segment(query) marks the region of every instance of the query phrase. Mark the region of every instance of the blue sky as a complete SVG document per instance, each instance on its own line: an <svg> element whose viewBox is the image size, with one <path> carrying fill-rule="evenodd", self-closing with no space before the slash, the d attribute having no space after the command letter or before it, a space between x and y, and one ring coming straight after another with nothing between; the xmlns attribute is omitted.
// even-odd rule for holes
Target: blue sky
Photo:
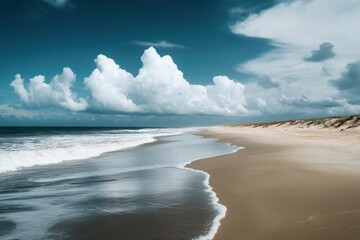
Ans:
<svg viewBox="0 0 360 240"><path fill-rule="evenodd" d="M197 0L146 1L142 0L127 1L63 0L4 0L0 13L0 125L133 125L162 126L201 125L282 119L289 118L355 114L360 112L360 60L358 43L360 39L359 18L360 3L355 0L336 1L332 0L293 1Z"/></svg>

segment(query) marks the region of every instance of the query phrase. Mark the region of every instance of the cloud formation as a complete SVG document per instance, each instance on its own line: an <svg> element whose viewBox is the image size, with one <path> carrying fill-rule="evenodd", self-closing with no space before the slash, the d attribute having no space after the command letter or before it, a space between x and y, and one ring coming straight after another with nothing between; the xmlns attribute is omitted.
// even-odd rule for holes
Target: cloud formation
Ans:
<svg viewBox="0 0 360 240"><path fill-rule="evenodd" d="M141 46L149 47L166 48L185 48L184 46L179 44L167 42L167 41L150 42L148 41L133 41L134 44Z"/></svg>
<svg viewBox="0 0 360 240"><path fill-rule="evenodd" d="M313 50L312 49L311 54L309 57L305 57L304 59L305 61L314 62L319 62L324 61L328 59L333 58L335 55L334 51L333 53L333 49L334 45L332 43L326 42L320 45L318 50Z"/></svg>
<svg viewBox="0 0 360 240"><path fill-rule="evenodd" d="M346 91L354 95L360 95L360 60L356 62L349 63L346 68L346 71L342 72L341 76L339 79L330 81L331 84L335 87L341 91Z"/></svg>
<svg viewBox="0 0 360 240"><path fill-rule="evenodd" d="M31 111L24 109L15 108L11 106L8 104L3 104L1 105L0 106L0 117L14 117L19 119L24 118L32 118L34 115Z"/></svg>
<svg viewBox="0 0 360 240"><path fill-rule="evenodd" d="M63 7L69 2L71 1L69 0L42 0L45 2L49 4L54 7L59 8Z"/></svg>
<svg viewBox="0 0 360 240"><path fill-rule="evenodd" d="M234 81L225 76L217 76L213 78L213 84L208 86L190 84L183 76L183 74L177 67L170 56L160 56L154 48L150 47L144 53L141 58L143 65L140 69L138 75L134 76L116 64L114 60L101 54L95 59L96 68L89 76L84 79L84 84L90 95L88 99L80 98L70 90L75 80L75 75L70 68L64 68L63 73L54 77L48 85L42 75L30 79L28 90L24 85L24 81L18 73L11 85L19 96L23 103L31 107L59 107L73 111L81 111L86 110L104 113L127 113L150 114L189 114L212 115L238 115L247 114L246 101L244 94L244 86L240 83Z"/></svg>
<svg viewBox="0 0 360 240"><path fill-rule="evenodd" d="M346 70L341 73L341 75L338 79L334 80L330 80L330 84L334 87L339 90L338 96L340 99L344 99L348 104L360 107L360 60L357 60L359 61L349 63L346 68Z"/></svg>
<svg viewBox="0 0 360 240"><path fill-rule="evenodd" d="M152 46L144 52L141 58L143 65L139 71L139 74L135 77L121 68L111 59L103 55L99 55L95 61L97 68L85 79L84 83L91 93L91 105L96 109L100 111L139 113L172 114L222 114L226 115L243 114L247 113L246 104L246 100L243 93L244 86L224 76L216 76L213 80L214 84L206 86L190 84L183 76L183 74L177 67L170 56L160 56Z"/></svg>
<svg viewBox="0 0 360 240"><path fill-rule="evenodd" d="M45 77L41 75L36 76L30 80L29 85L27 90L24 84L24 80L22 79L20 74L17 74L14 79L10 85L13 87L20 98L22 102L29 106L37 108L46 107L59 107L70 110L75 111L80 111L85 110L88 106L87 101L83 98L79 98L70 90L75 80L75 75L70 68L64 68L61 75L57 75L53 78L49 84L45 82Z"/></svg>
<svg viewBox="0 0 360 240"><path fill-rule="evenodd" d="M302 96L301 98L297 99L289 99L285 97L284 97L281 99L280 100L281 103L290 105L295 107L302 108L322 109L327 108L332 108L341 107L344 105L332 99L327 99L319 101L313 101L309 100L306 96Z"/></svg>
<svg viewBox="0 0 360 240"><path fill-rule="evenodd" d="M280 86L271 89L271 94L268 94L269 89L264 89L260 80L258 86L247 87L246 94L248 99L254 99L259 96L266 100L267 108L279 112L284 110L284 104L280 104L276 99L281 99L283 95L291 97L287 105L293 104L294 107L307 103L311 107L321 106L321 102L331 99L341 105L343 100L346 96L339 97L339 88L334 88L332 84L328 84L330 79L338 79L346 65L359 59L360 45L360 25L351 23L360 22L360 2L356 0L346 0L342 1L332 0L295 0L293 1L283 1L270 8L249 16L231 25L230 30L235 34L259 38L268 39L273 49L256 58L241 64L236 68L240 71L255 76L259 79L266 77ZM323 43L318 50L313 50L319 43ZM333 46L336 45L336 58L334 58ZM312 54L304 62L304 57L310 53ZM304 95L308 100L300 101ZM350 91L342 91L346 94L350 94ZM341 81L346 84L351 80ZM315 60L320 64L312 64ZM325 107L332 104L326 102ZM340 111L342 106L335 108Z"/></svg>
<svg viewBox="0 0 360 240"><path fill-rule="evenodd" d="M356 0L346 0L342 1L332 0L315 0L311 1L303 0L297 0L293 1L287 1L281 2L273 7L256 14L252 14L246 19L231 26L231 30L236 34L240 34L244 35L264 38L273 40L276 44L290 44L309 47L314 46L314 43L325 42L329 41L338 46L337 41L342 49L344 42L354 40L348 39L344 39L344 41L338 41L346 36L351 36L358 41L359 37L357 33L353 34L359 27L353 24L348 24L355 22L360 18L358 14L360 3Z"/></svg>

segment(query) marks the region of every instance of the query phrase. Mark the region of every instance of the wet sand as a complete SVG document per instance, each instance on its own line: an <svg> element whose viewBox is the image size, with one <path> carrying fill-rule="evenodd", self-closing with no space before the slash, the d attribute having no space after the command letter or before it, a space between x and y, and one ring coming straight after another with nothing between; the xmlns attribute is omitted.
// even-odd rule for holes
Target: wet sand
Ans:
<svg viewBox="0 0 360 240"><path fill-rule="evenodd" d="M220 200L227 208L227 212L216 235L215 239L273 240L321 240L360 239L360 150L359 132L351 133L327 130L300 130L228 127L216 127L203 132L204 136L215 137L238 146L245 146L245 148L235 153L193 162L189 167L206 171L210 174L210 183Z"/></svg>

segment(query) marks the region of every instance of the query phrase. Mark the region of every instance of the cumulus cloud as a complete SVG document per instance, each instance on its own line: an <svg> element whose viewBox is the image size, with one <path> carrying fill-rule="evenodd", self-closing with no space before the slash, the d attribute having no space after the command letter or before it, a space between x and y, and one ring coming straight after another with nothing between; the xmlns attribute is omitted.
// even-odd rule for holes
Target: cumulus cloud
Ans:
<svg viewBox="0 0 360 240"><path fill-rule="evenodd" d="M326 42L320 45L318 50L313 50L312 49L311 54L309 57L305 57L304 59L305 61L314 62L319 62L324 61L328 59L332 58L336 55L335 54L333 50L334 45L332 43Z"/></svg>
<svg viewBox="0 0 360 240"><path fill-rule="evenodd" d="M207 86L190 84L184 77L182 73L169 55L161 56L151 47L145 50L141 58L143 65L139 70L138 75L134 76L122 68L112 59L100 54L95 60L96 67L89 76L84 79L84 84L90 95L87 100L78 97L70 90L75 80L75 75L70 68L64 68L63 73L55 76L49 84L45 82L44 76L39 75L31 79L28 88L24 85L24 81L18 73L11 84L23 103L31 107L41 108L46 107L59 107L73 111L81 111L86 110L104 113L127 113L150 114L189 114L212 115L236 115L247 114L246 101L244 94L244 86L240 83L234 81L225 76L217 76L213 78L213 84Z"/></svg>
<svg viewBox="0 0 360 240"><path fill-rule="evenodd" d="M166 48L185 48L184 46L179 44L167 42L167 41L150 42L148 41L133 41L134 44L141 46L149 47Z"/></svg>
<svg viewBox="0 0 360 240"><path fill-rule="evenodd" d="M101 54L95 59L95 62L97 67L91 74L88 78L85 78L84 85L90 90L91 96L91 103L93 107L99 110L111 111L118 112L138 112L139 110L138 106L129 99L126 95L132 84L133 76L129 73L122 69L111 59Z"/></svg>
<svg viewBox="0 0 360 240"><path fill-rule="evenodd" d="M243 85L230 79L225 76L218 76L213 79L214 84L206 86L190 84L183 76L183 74L177 67L170 56L160 56L152 46L144 52L141 58L143 65L135 77L123 69L111 59L103 55L99 55L95 60L97 68L85 79L84 83L91 93L91 105L96 109L100 111L143 113L170 114L221 114L230 115L247 113L246 102Z"/></svg>
<svg viewBox="0 0 360 240"><path fill-rule="evenodd" d="M307 104L316 103L330 99L338 102L338 89L328 84L329 79L338 79L347 63L359 60L360 44L360 25L351 23L360 22L360 2L356 0L346 0L342 1L332 0L295 0L293 1L282 1L272 7L255 14L249 15L246 19L242 19L230 26L231 31L235 34L259 38L268 39L274 48L259 57L240 64L237 69L242 72L262 78L266 77L280 86L276 89L272 87L272 94L267 94L268 89L253 86L246 91L248 99L253 99L259 95L266 99L268 107L282 112L284 104L279 104L272 99L280 99L282 95L291 96L293 100L300 99L304 96L308 98ZM333 46L336 46L336 58L332 58ZM311 51L312 55L308 57L308 61L304 61L304 56L308 55ZM313 50L319 43L323 43L318 50ZM314 65L310 60L320 62Z"/></svg>
<svg viewBox="0 0 360 240"><path fill-rule="evenodd" d="M54 7L59 8L63 7L69 2L71 1L69 0L42 0L45 2L49 4Z"/></svg>
<svg viewBox="0 0 360 240"><path fill-rule="evenodd" d="M22 79L20 74L17 74L11 84L10 84L18 95L23 103L29 106L34 107L40 108L45 107L59 107L70 110L75 111L81 111L86 109L88 105L84 98L79 98L71 91L71 87L75 79L75 75L70 68L64 68L61 75L57 75L53 78L49 84L45 82L45 77L41 75L36 76L30 80L29 86L27 90L24 84L24 80Z"/></svg>

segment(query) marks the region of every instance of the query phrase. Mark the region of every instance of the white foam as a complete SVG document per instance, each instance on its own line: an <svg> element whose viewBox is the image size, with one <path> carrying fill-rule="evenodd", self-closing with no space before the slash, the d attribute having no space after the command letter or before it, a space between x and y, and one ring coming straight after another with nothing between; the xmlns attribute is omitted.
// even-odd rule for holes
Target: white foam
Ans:
<svg viewBox="0 0 360 240"><path fill-rule="evenodd" d="M215 206L218 213L216 217L213 219L213 223L211 227L206 234L202 235L195 239L200 240L209 240L214 238L217 231L221 224L220 222L226 215L227 207L218 202L220 201L219 200L215 192L214 192L212 187L211 187L209 182L210 176L209 174L203 171L199 171L205 174L206 174L206 178L204 181L205 186L207 186L207 187L206 191L210 193L210 196L212 200L212 204Z"/></svg>
<svg viewBox="0 0 360 240"><path fill-rule="evenodd" d="M103 153L129 148L156 141L156 137L180 134L184 131L181 129L144 129L142 130L129 130L129 133L122 130L107 131L95 133L74 135L49 135L25 137L19 137L13 141L13 144L4 144L0 150L0 173L17 170L26 167L32 167L38 165L45 165L59 163L64 161L84 159L98 156Z"/></svg>
<svg viewBox="0 0 360 240"><path fill-rule="evenodd" d="M181 166L177 166L180 168L184 168L192 171L199 172L200 172L206 175L206 179L203 182L206 188L206 190L205 191L210 193L210 195L211 201L217 211L217 215L213 220L212 225L208 231L208 232L200 236L193 240L210 240L214 238L221 224L221 222L220 222L226 215L227 208L219 202L219 199L213 189L210 185L210 176L207 172L200 170L185 167L195 161L208 158L225 155L234 153L240 150L246 148L244 147L237 147L237 148L230 152L211 156L204 158L195 159ZM230 144L228 144L228 145L236 147L234 145Z"/></svg>

